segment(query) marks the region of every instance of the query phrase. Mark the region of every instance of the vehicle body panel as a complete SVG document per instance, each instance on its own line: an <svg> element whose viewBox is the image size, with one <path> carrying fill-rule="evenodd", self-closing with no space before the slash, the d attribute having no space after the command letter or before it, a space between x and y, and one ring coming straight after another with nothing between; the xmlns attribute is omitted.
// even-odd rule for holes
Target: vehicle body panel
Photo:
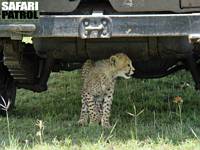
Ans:
<svg viewBox="0 0 200 150"><path fill-rule="evenodd" d="M200 11L200 1L198 0L110 0L110 2L114 9L120 12L162 12L166 11L169 12L187 12L196 11Z"/></svg>

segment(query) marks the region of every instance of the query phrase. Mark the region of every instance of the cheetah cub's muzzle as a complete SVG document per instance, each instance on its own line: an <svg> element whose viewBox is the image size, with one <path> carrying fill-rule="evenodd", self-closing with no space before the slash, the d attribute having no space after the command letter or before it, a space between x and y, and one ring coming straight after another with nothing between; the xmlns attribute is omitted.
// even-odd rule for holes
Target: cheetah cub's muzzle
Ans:
<svg viewBox="0 0 200 150"><path fill-rule="evenodd" d="M131 77L134 73L135 69L132 65L132 63L128 66L130 66L130 68L129 72L125 73L126 78L125 76L126 79L132 78Z"/></svg>

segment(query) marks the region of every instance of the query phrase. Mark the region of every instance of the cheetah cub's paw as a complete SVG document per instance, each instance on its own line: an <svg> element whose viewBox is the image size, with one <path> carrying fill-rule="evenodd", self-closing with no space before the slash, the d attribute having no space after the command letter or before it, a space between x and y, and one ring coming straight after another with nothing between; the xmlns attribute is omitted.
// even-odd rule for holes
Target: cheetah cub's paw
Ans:
<svg viewBox="0 0 200 150"><path fill-rule="evenodd" d="M81 119L77 122L79 126L86 126L88 123L88 121L83 119Z"/></svg>
<svg viewBox="0 0 200 150"><path fill-rule="evenodd" d="M102 120L101 125L104 129L105 128L109 129L112 128L112 127L109 122L103 122Z"/></svg>

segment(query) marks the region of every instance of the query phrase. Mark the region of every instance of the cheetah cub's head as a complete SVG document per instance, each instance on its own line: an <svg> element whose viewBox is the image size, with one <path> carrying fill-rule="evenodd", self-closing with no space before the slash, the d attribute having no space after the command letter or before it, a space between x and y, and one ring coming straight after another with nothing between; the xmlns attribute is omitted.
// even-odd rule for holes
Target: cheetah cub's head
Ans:
<svg viewBox="0 0 200 150"><path fill-rule="evenodd" d="M135 69L132 65L132 61L131 60L127 55L122 53L117 53L119 54L116 54L110 57L110 62L114 69L114 75L115 79L117 77L122 77L126 79L132 78L131 77L134 73Z"/></svg>

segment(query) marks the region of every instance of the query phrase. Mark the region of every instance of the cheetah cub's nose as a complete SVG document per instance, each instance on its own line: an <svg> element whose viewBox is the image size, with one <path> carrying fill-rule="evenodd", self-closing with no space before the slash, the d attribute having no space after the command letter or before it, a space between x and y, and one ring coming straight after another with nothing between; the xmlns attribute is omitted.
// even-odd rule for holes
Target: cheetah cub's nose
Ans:
<svg viewBox="0 0 200 150"><path fill-rule="evenodd" d="M133 72L133 74L135 70L134 66L132 70Z"/></svg>
<svg viewBox="0 0 200 150"><path fill-rule="evenodd" d="M135 68L133 68L130 73L130 75L133 75L135 70Z"/></svg>
<svg viewBox="0 0 200 150"><path fill-rule="evenodd" d="M133 75L135 71L135 68L131 65L130 75Z"/></svg>

